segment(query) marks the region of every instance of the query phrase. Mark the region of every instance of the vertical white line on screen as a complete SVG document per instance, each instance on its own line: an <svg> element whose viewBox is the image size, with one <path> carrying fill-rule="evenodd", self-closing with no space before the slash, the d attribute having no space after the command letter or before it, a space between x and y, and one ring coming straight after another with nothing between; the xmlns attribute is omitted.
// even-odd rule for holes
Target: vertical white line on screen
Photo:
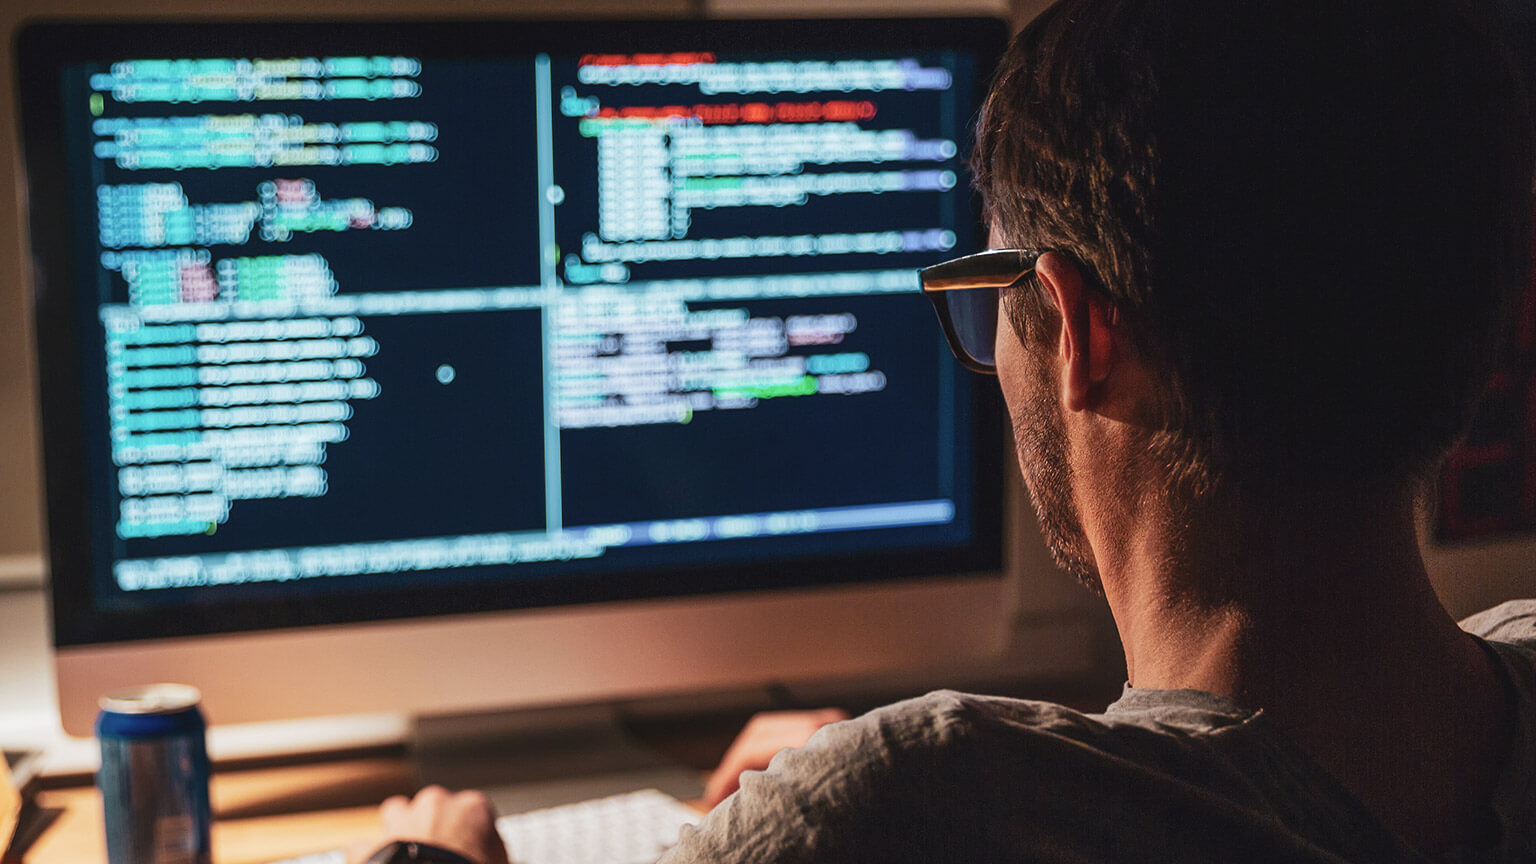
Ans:
<svg viewBox="0 0 1536 864"><path fill-rule="evenodd" d="M555 388L557 384L554 329L557 324L554 306L559 300L560 286L556 270L558 251L555 236L555 204L550 192L554 185L553 168L552 108L549 55L540 54L535 57L535 102L537 133L537 187L539 214L540 279L545 298L542 305L544 446L546 531L553 536L563 531L563 517L560 428Z"/></svg>

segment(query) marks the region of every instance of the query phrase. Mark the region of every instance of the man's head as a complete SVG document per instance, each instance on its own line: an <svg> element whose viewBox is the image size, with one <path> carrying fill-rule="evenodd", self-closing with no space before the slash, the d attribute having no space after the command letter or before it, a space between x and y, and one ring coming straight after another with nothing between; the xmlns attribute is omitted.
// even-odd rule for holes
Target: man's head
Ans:
<svg viewBox="0 0 1536 864"><path fill-rule="evenodd" d="M1431 472L1470 417L1490 369L1506 311L1526 278L1531 240L1531 129L1517 76L1477 14L1458 0L1061 0L1016 37L981 115L973 163L996 242L1059 251L1075 261L1090 289L1108 303L1146 369L1154 370L1158 400L1146 440L1172 484L1198 495L1213 489L1330 488L1401 490ZM1005 292L1004 315L1032 357L1050 354L1058 320L1050 294L1027 285ZM1019 432L1028 474L1031 442L1050 450L1050 426ZM1058 403L1048 387L1051 405L1022 411L1046 423Z"/></svg>

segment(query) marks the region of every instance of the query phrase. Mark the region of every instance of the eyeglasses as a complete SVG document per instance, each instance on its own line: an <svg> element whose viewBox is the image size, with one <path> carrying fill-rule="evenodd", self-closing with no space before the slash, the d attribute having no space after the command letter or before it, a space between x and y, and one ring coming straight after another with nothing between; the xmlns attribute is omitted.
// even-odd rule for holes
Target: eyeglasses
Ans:
<svg viewBox="0 0 1536 864"><path fill-rule="evenodd" d="M996 374L995 345L1000 290L1012 286L1033 270L1036 262L1045 250L1003 249L972 254L922 269L920 275L923 292L933 303L949 345L959 362L970 370L985 374Z"/></svg>

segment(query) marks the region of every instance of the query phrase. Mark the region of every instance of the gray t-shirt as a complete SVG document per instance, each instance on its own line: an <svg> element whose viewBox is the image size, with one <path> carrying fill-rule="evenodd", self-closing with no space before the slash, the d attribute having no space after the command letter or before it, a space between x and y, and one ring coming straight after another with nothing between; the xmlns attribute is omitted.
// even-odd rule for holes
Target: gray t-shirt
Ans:
<svg viewBox="0 0 1536 864"><path fill-rule="evenodd" d="M744 773L740 791L714 810L697 830L688 830L663 863L716 862L1421 862L1426 860L1393 835L1367 808L1276 728L1262 712L1244 711L1225 698L1195 690L1158 691L1130 688L1102 714L1086 715L1055 704L940 691L822 729L803 748L781 752L766 771ZM1536 862L1536 601L1516 601L1468 618L1461 626L1488 641L1518 696L1514 745L1494 796L1490 848L1462 850L1448 860L1460 862Z"/></svg>

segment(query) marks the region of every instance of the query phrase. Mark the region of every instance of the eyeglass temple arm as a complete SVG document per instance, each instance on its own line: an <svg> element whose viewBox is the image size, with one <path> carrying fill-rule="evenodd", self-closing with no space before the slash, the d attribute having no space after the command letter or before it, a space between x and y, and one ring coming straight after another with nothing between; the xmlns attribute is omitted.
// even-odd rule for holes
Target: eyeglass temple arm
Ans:
<svg viewBox="0 0 1536 864"><path fill-rule="evenodd" d="M920 275L924 291L940 291L985 288L1004 288L1013 284L1032 269L1040 254L1029 250L992 250L966 256L922 269Z"/></svg>

